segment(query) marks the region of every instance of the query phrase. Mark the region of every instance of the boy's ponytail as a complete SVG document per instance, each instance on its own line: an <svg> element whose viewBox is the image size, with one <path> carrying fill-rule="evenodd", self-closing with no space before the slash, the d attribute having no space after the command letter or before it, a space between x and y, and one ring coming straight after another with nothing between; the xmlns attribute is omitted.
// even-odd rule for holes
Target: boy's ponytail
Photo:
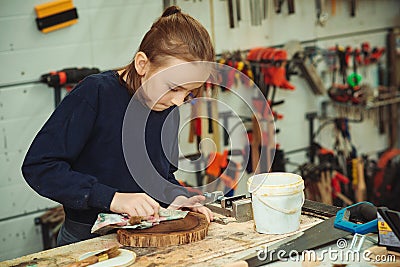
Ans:
<svg viewBox="0 0 400 267"><path fill-rule="evenodd" d="M199 22L189 15L181 12L180 8L176 6L170 6L165 10L160 18L154 22L151 28L145 35L139 47L138 51L144 52L154 68L162 67L168 57L172 57L187 61L214 61L214 49L209 35L207 31ZM136 71L134 62L125 67L120 79L126 76L126 86L132 95L141 85L141 78Z"/></svg>

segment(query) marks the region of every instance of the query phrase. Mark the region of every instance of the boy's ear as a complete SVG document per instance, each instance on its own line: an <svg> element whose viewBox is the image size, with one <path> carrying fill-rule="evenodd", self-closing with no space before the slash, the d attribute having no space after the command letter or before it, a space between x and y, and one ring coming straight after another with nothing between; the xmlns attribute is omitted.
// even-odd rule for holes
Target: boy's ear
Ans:
<svg viewBox="0 0 400 267"><path fill-rule="evenodd" d="M135 63L135 68L138 74L141 76L145 75L148 70L149 62L149 60L144 52L139 51L139 52L136 53L134 61Z"/></svg>

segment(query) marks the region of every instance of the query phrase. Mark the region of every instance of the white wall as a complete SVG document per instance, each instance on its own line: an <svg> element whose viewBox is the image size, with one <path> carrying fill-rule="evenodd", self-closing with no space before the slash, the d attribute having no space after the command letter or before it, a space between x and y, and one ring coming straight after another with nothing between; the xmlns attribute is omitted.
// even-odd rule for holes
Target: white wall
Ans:
<svg viewBox="0 0 400 267"><path fill-rule="evenodd" d="M162 1L134 0L75 0L74 3L78 10L79 18L78 23L70 27L46 34L39 32L35 24L34 6L46 0L0 0L0 84L37 80L41 75L50 71L70 67L96 67L104 70L127 64L136 50L141 39L152 23L162 12ZM43 84L30 84L21 86L0 88L0 200L2 204L0 208L0 261L40 250L41 237L40 232L33 224L33 218L42 214L32 212L57 205L37 195L26 185L20 172L21 163L31 141L53 109L53 91ZM227 1L182 1L177 1L184 11L199 19L213 35L217 54L227 50L240 49L281 44L293 39L304 40L311 40L334 35L377 29L399 25L399 2L395 0L367 0L359 1L355 19L350 17L348 0L337 1L336 15L330 18L325 27L316 26L314 0L296 0L296 14L288 15L285 2L282 14L274 14L272 6L269 7L268 18L259 26L250 26L248 1L241 0L243 19L237 28L230 29L228 25ZM292 81L296 88L295 92L279 91L276 99L285 99L285 104L279 107L278 111L284 114L285 119L276 124L282 130L277 139L283 149L288 150L306 146L308 141L308 130L304 116L306 112L319 110L320 98L315 97L302 78L294 77ZM369 151L384 148L386 144L386 137L378 135L376 126L367 121L359 125L352 126L353 139L360 151ZM326 47L338 44L359 46L362 41L369 41L372 46L385 44L385 35L382 31L367 35L355 35L351 37L315 42L319 46ZM326 129L321 141L330 145L329 129ZM294 155L293 161L304 161L304 155ZM214 28L210 15L210 2L214 13ZM188 150L193 149L190 145L180 144ZM18 219L6 220L6 218L19 215ZM245 188L242 184L237 192L244 192ZM373 84L375 78L371 75L370 79ZM21 249L23 243L27 250ZM227 97L224 92L220 97Z"/></svg>

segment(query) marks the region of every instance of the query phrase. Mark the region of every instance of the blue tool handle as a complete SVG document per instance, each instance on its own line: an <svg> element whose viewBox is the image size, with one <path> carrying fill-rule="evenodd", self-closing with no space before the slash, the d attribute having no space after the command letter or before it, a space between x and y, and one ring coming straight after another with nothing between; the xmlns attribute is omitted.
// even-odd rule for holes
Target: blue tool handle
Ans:
<svg viewBox="0 0 400 267"><path fill-rule="evenodd" d="M340 229L353 233L366 234L366 233L377 232L377 209L372 203L364 201L354 204L348 207L342 209L337 212L336 217L334 223L334 227Z"/></svg>

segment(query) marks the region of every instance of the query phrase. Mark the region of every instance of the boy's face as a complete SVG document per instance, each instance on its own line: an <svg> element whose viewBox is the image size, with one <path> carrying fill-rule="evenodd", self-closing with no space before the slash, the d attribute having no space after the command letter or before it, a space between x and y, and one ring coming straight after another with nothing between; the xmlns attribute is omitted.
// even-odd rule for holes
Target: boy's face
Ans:
<svg viewBox="0 0 400 267"><path fill-rule="evenodd" d="M150 62L149 69L142 78L142 89L145 96L147 106L155 111L162 111L174 105L178 106L182 105L190 94L200 88L210 75L210 72L207 64L203 64L200 62L189 62L179 59L170 57L166 61L163 67L153 69Z"/></svg>

